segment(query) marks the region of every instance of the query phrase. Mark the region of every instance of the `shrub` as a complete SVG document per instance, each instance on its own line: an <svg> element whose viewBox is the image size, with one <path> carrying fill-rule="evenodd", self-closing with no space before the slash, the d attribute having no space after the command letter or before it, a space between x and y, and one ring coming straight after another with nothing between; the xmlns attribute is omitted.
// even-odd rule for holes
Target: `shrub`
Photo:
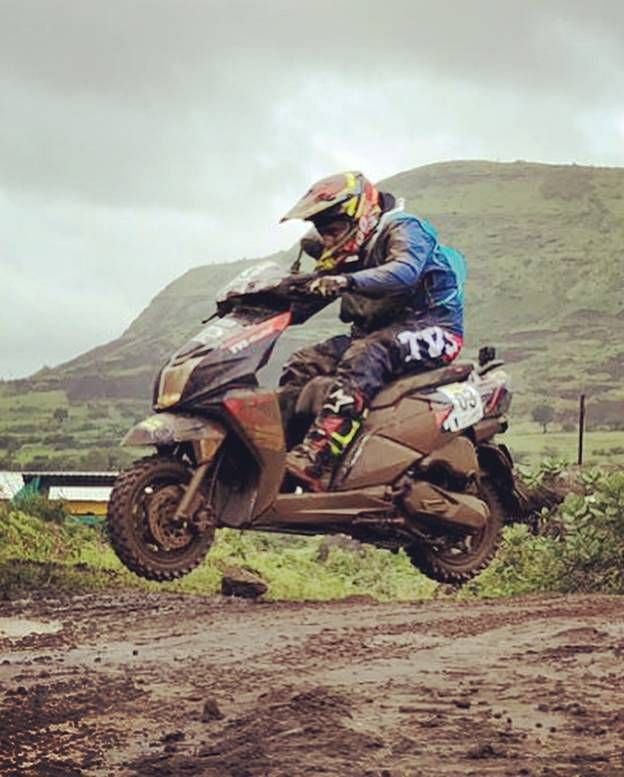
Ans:
<svg viewBox="0 0 624 777"><path fill-rule="evenodd" d="M559 549L563 570L560 591L603 591L615 593L624 593L624 473L594 475L594 483L590 482L587 495L570 495L561 509L563 533Z"/></svg>
<svg viewBox="0 0 624 777"><path fill-rule="evenodd" d="M66 407L57 407L53 412L53 418L58 424L62 424L66 420L68 419L69 415L68 411Z"/></svg>
<svg viewBox="0 0 624 777"><path fill-rule="evenodd" d="M32 575L32 588L40 584L43 567L36 565L47 564L45 574L54 576L54 586L64 579L64 590L74 590L79 586L136 585L154 590L171 590L210 593L218 590L220 573L225 566L242 564L258 570L270 585L269 597L280 599L326 599L365 594L384 600L427 598L435 594L436 585L414 570L406 556L342 542L325 543L319 538L300 538L226 530L219 531L217 541L205 564L186 579L164 586L144 582L126 572L97 533L90 529L66 526L63 505L32 494L20 497L16 506L0 507L0 583L20 580L20 588L28 587L24 575ZM494 597L543 592L595 592L624 593L624 471L561 471L561 462L546 461L530 482L548 481L558 476L569 494L557 511L542 514L537 537L524 524L506 527L502 546L492 565L459 592L459 597ZM61 575L59 564L71 565Z"/></svg>
<svg viewBox="0 0 624 777"><path fill-rule="evenodd" d="M51 522L61 524L69 517L69 513L65 509L62 501L51 501L39 494L31 493L26 493L19 495L14 499L14 505L19 511L23 512L47 522Z"/></svg>
<svg viewBox="0 0 624 777"><path fill-rule="evenodd" d="M532 419L533 420L541 425L544 435L547 431L547 426L555 419L555 411L552 406L545 404L539 404L533 408L531 415Z"/></svg>
<svg viewBox="0 0 624 777"><path fill-rule="evenodd" d="M570 493L557 511L542 516L539 536L532 536L526 526L518 525L506 528L502 547L492 565L465 588L463 594L489 597L538 592L593 592L624 593L624 472L589 471L578 474L569 486L580 493ZM537 473L535 480L543 479L545 473Z"/></svg>

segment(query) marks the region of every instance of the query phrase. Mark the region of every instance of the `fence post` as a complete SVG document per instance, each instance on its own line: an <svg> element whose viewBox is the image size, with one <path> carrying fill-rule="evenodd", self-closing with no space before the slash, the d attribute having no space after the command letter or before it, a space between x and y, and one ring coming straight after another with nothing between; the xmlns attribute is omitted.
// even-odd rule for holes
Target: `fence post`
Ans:
<svg viewBox="0 0 624 777"><path fill-rule="evenodd" d="M582 467L583 461L583 449L584 437L585 415L585 394L581 394L579 404L579 429L578 452L578 465Z"/></svg>

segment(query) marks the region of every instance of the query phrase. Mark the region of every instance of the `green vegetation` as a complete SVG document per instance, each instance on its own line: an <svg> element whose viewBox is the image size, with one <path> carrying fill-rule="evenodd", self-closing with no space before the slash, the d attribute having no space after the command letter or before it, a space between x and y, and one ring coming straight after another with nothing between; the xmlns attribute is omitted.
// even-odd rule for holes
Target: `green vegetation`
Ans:
<svg viewBox="0 0 624 777"><path fill-rule="evenodd" d="M544 434L537 430L536 424L520 422L516 424L512 422L510 429L500 440L510 446L515 461L524 467L535 468L546 459L571 462L577 461L578 432L567 432L557 429ZM624 466L624 431L587 431L584 438L584 463L589 466L608 465Z"/></svg>
<svg viewBox="0 0 624 777"><path fill-rule="evenodd" d="M548 425L555 419L555 409L550 405L540 404L532 409L531 417L534 421L542 425L543 433L546 434Z"/></svg>
<svg viewBox="0 0 624 777"><path fill-rule="evenodd" d="M121 566L100 530L68 524L61 507L35 498L21 503L18 508L0 507L0 588L6 596L15 596L32 588L55 595L63 591L76 591L115 587L140 587L150 590L166 590L211 595L219 589L221 572L230 565L245 566L258 572L270 585L269 599L324 600L363 594L381 600L417 600L440 595L464 597L493 597L542 592L607 592L624 594L624 471L587 470L570 482L571 491L559 511L542 517L539 535L532 535L525 525L506 528L503 546L493 564L482 575L453 595L414 570L405 556L347 542L328 542L320 538L296 538L221 530L205 564L183 580L163 585L140 580ZM546 467L552 476L555 467Z"/></svg>
<svg viewBox="0 0 624 777"><path fill-rule="evenodd" d="M624 471L610 473L594 470L581 475L575 487L583 492L569 494L561 508L553 515L544 517L539 536L532 536L525 526L514 526L506 530L505 543L494 562L481 576L467 585L460 595L489 597L542 592L603 592L624 594Z"/></svg>
<svg viewBox="0 0 624 777"><path fill-rule="evenodd" d="M120 448L119 443L129 427L150 412L148 402L129 399L121 400L91 400L87 402L70 403L62 390L38 391L15 394L5 385L0 385L0 469L23 470L114 470L126 466L137 456L137 452Z"/></svg>
<svg viewBox="0 0 624 777"><path fill-rule="evenodd" d="M363 546L356 551L338 546L328 548L321 538L303 539L222 530L205 563L183 580L165 584L150 583L139 579L123 568L100 530L70 524L62 520L62 508L35 500L16 508L0 507L0 589L9 597L30 589L47 590L53 595L63 591L77 591L114 587L140 587L150 590L166 590L191 593L212 594L219 590L221 574L227 566L243 565L254 569L270 584L269 598L326 600L355 595L364 595L393 600L428 598L436 586L425 577L415 572L407 558Z"/></svg>
<svg viewBox="0 0 624 777"><path fill-rule="evenodd" d="M67 417L60 425L53 416L63 398L61 391L32 391L18 397L7 394L0 384L0 469L27 470L113 470L125 467L134 459L145 454L142 450L121 448L119 444L129 427L149 413L148 403L136 400L92 400L86 403L66 403ZM548 433L543 435L540 423L516 417L513 404L510 430L500 439L511 447L515 461L535 468L545 458L576 461L578 437L574 424L559 420L549 424ZM618 430L595 417L591 401L588 405L588 431L585 436L584 461L589 465L624 464L624 429Z"/></svg>

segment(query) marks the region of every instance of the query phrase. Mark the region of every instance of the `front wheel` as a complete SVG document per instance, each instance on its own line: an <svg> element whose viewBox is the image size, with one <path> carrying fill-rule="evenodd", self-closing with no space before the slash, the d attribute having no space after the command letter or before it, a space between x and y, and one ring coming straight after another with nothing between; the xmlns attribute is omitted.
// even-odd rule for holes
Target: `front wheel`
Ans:
<svg viewBox="0 0 624 777"><path fill-rule="evenodd" d="M186 575L202 562L213 541L215 528L210 521L204 520L201 525L187 522L181 524L173 519L192 473L182 462L161 456L151 456L138 461L119 474L112 491L108 506L107 527L112 546L123 564L134 573L146 579L161 581L172 580Z"/></svg>
<svg viewBox="0 0 624 777"><path fill-rule="evenodd" d="M487 523L480 531L454 542L450 541L448 537L442 538L438 544L428 545L415 544L404 548L413 565L430 578L439 582L460 585L470 580L486 568L493 559L501 542L504 516L504 507L492 482L484 478L479 484L479 498L486 502L490 512Z"/></svg>

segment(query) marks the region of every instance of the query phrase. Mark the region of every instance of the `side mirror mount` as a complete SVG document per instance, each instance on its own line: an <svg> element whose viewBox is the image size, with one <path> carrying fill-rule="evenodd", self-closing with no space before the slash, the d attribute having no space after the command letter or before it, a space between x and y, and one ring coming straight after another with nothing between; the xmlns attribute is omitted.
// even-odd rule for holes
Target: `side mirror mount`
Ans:
<svg viewBox="0 0 624 777"><path fill-rule="evenodd" d="M490 362L496 360L496 351L495 347L491 346L484 346L479 349L478 356L478 363L481 368Z"/></svg>

